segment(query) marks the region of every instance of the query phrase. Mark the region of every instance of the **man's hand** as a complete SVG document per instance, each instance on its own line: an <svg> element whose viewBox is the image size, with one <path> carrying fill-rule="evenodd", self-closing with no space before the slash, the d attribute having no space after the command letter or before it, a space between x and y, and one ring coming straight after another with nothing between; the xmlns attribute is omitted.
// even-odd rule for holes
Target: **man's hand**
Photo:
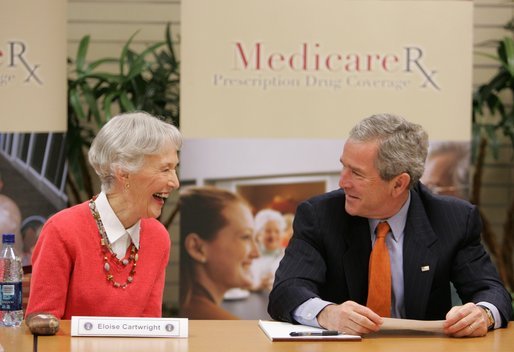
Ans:
<svg viewBox="0 0 514 352"><path fill-rule="evenodd" d="M331 330L335 330L349 334L353 334L362 335L378 331L383 322L382 318L370 309L355 302L351 301L347 301L339 305L332 304L325 307L317 316L318 322L324 328Z"/></svg>
<svg viewBox="0 0 514 352"><path fill-rule="evenodd" d="M446 334L453 337L471 337L486 336L488 329L488 320L486 312L481 308L473 303L468 303L462 306L454 306L447 314L443 327Z"/></svg>

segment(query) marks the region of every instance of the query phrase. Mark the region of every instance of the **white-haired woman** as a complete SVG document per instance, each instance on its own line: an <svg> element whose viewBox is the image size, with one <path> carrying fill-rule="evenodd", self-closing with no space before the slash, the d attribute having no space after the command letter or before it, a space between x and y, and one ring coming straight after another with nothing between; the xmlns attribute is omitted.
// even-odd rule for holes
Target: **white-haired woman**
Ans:
<svg viewBox="0 0 514 352"><path fill-rule="evenodd" d="M286 228L286 223L282 214L276 210L270 209L263 209L258 212L255 217L255 228L256 234L260 247L261 256L253 261L251 269L253 280L252 290L258 291L261 290L270 290L273 284L275 272L283 255L283 249L281 242L282 235Z"/></svg>
<svg viewBox="0 0 514 352"><path fill-rule="evenodd" d="M92 143L89 153L89 161L100 178L102 191L90 200L57 213L46 222L38 239L33 255L33 269L27 315L43 312L52 314L59 319L68 319L72 316L114 316L161 317L165 270L169 260L170 239L166 228L156 219L171 192L179 187L176 169L179 162L177 153L181 146L182 136L176 127L144 112L136 112L116 116L104 125Z"/></svg>

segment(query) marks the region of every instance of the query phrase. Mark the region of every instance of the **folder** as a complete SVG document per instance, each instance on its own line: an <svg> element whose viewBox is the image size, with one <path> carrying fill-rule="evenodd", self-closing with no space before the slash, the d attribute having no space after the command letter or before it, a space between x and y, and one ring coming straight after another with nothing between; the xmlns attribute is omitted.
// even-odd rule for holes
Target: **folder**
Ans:
<svg viewBox="0 0 514 352"><path fill-rule="evenodd" d="M302 325L297 325L283 322L259 320L259 326L267 337L272 341L324 341L360 341L362 336L356 335L352 335L341 332L337 335L322 335L321 334L325 329L318 328ZM292 332L307 333L311 333L320 334L321 335L296 336L291 336Z"/></svg>

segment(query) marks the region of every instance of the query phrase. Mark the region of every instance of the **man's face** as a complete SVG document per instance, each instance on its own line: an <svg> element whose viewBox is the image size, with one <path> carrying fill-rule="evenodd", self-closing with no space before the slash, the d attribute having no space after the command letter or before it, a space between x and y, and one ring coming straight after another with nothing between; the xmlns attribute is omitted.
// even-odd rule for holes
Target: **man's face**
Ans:
<svg viewBox="0 0 514 352"><path fill-rule="evenodd" d="M393 215L395 211L393 203L395 203L392 196L394 180L388 181L384 181L379 175L374 163L377 156L378 146L376 142L363 142L355 141L350 139L345 144L340 161L343 167L340 175L339 186L346 192L345 209L351 215L369 218L382 219Z"/></svg>

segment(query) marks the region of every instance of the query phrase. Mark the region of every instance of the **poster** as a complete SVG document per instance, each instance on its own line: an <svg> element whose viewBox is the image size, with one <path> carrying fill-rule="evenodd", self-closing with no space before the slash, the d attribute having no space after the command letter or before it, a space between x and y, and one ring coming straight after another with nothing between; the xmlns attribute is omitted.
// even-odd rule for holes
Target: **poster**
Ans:
<svg viewBox="0 0 514 352"><path fill-rule="evenodd" d="M22 257L23 265L30 266L30 256L42 224L53 213L65 206L66 200L64 189L66 171L64 151L64 133L67 127L66 94L66 48L67 2L63 0L25 0L21 1L3 1L0 13L0 233L11 232L16 234L16 249Z"/></svg>
<svg viewBox="0 0 514 352"><path fill-rule="evenodd" d="M471 131L472 3L463 1L302 1L282 0L278 1L193 0L182 3L182 32L181 53L182 69L181 104L182 108L181 127L185 140L181 155L181 179L184 194L188 188L201 193L206 188L213 187L243 198L247 205L238 207L241 228L253 228L253 234L257 249L247 244L245 259L235 260L242 269L232 280L222 272L229 272L230 249L205 238L187 239L188 231L181 231L181 262L185 255L196 268L182 273L181 279L200 273L202 279L192 278L196 287L197 311L185 310L184 316L192 318L219 318L265 319L269 286L255 289L252 272L265 255L276 253L265 246L258 213L264 210L278 211L284 219L294 217L294 209L298 203L314 195L337 189L341 166L339 160L347 133L358 120L376 113L393 113L425 126L433 143L469 144ZM224 261L212 260L203 248L216 248ZM440 180L430 179L433 189L443 191L451 189ZM277 220L277 229L285 238L287 223ZM207 210L197 213L196 221L201 223ZM276 258L269 258L269 268L276 268ZM181 296L181 304L191 297L191 291ZM229 211L222 209L227 224ZM182 208L181 227L185 218Z"/></svg>

